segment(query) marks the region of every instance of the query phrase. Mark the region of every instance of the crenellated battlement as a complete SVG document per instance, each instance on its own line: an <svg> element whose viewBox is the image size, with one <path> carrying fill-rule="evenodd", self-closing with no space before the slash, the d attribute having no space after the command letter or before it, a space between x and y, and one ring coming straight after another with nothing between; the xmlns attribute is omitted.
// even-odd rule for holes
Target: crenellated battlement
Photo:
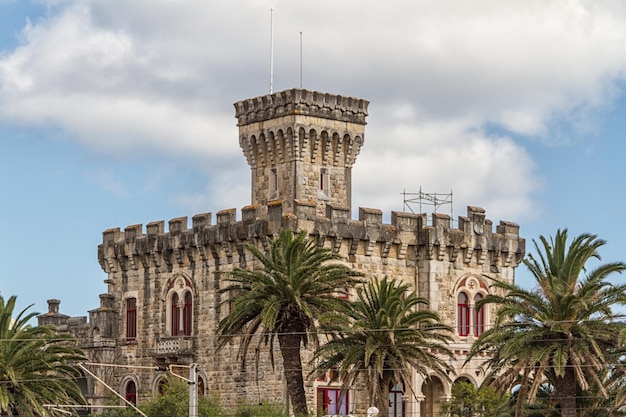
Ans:
<svg viewBox="0 0 626 417"><path fill-rule="evenodd" d="M243 100L234 103L238 125L240 126L256 122L260 122L287 115L301 115L327 118L361 124L365 124L369 102L367 100L295 88L275 93Z"/></svg>
<svg viewBox="0 0 626 417"><path fill-rule="evenodd" d="M432 216L432 224L427 224L427 215L399 212L391 212L391 223L383 224L383 212L377 209L359 208L359 220L351 219L349 208L327 206L326 218L316 215L316 203L309 201L296 201L295 212L285 212L282 201L275 201L263 210L257 205L245 206L241 212L241 220L236 220L236 209L222 210L216 214L216 224L212 224L212 212L193 215L190 229L187 216L169 220L167 232L164 221L148 223L144 234L142 225L130 225L122 231L118 228L106 230L103 234L103 242L98 248L98 255L101 266L106 272L164 266L184 266L198 262L218 268L220 264L236 263L245 267L244 242L266 246L268 237L278 233L281 228L297 231L307 230L318 242L345 256L349 262L357 256L403 259L411 258L416 261L447 261L451 263L485 265L492 267L516 267L521 261L525 252L525 240L519 237L519 226L514 223L501 221L494 231L492 222L486 218L483 208L468 207L468 215L458 217L458 229L451 228L451 216L437 213Z"/></svg>

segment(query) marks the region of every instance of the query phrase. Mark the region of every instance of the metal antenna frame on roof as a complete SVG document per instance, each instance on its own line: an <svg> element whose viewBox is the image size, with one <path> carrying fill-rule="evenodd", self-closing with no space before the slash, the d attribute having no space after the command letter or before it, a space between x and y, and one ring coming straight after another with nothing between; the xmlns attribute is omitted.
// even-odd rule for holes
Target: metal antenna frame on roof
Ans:
<svg viewBox="0 0 626 417"><path fill-rule="evenodd" d="M419 204L419 213L423 213L423 205L433 207L433 213L438 213L439 208L445 205L450 205L450 217L452 222L454 222L453 215L453 194L452 190L448 193L427 193L422 191L422 187L420 186L419 192L415 193L406 192L404 189L402 193L403 197L403 211L407 212L407 208L411 213L416 214L411 204ZM426 214L430 216L430 212Z"/></svg>

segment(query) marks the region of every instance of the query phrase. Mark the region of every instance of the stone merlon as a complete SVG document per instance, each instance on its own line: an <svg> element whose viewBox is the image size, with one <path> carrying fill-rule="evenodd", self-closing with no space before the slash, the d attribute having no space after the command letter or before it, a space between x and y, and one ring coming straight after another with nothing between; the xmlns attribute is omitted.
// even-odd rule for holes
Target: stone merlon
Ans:
<svg viewBox="0 0 626 417"><path fill-rule="evenodd" d="M367 100L294 88L275 93L239 101L234 104L238 126L267 120L286 115L300 115L313 116L356 123L364 125L369 103Z"/></svg>
<svg viewBox="0 0 626 417"><path fill-rule="evenodd" d="M519 227L516 223L501 221L494 231L482 208L468 206L468 215L458 217L458 229L451 228L451 216L438 213L432 214L432 225L427 225L427 215L392 211L390 224L384 224L382 211L369 208L359 208L359 220L351 220L349 210L344 207L327 207L326 217L317 216L314 203L306 201L296 201L295 213L283 212L283 204L279 201L273 202L267 209L267 216L260 217L261 209L256 204L242 208L242 220L237 221L235 208L218 212L216 225L211 224L211 212L193 216L192 227L188 228L186 216L168 221L169 231L165 233L163 221L149 223L144 234L141 225L128 226L123 232L118 228L106 230L103 234L103 242L98 248L98 256L101 267L107 272L152 266L176 265L182 266L191 262L203 262L209 265L209 261L230 258L243 243L256 243L276 234L282 227L295 231L306 230L321 243L329 239L334 252L338 252L342 242L348 244L347 257L355 254L362 245L364 253L371 254L373 245L381 243L388 248L395 245L400 249L391 253L404 257L409 247L414 247L416 260L446 260L453 262L488 264L494 267L515 267L520 263L525 253L525 240L519 237Z"/></svg>

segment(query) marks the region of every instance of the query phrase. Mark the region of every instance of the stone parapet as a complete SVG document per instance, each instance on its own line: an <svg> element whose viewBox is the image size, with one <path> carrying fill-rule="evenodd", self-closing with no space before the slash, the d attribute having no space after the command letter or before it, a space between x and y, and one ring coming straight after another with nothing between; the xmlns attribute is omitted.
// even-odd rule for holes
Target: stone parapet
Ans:
<svg viewBox="0 0 626 417"><path fill-rule="evenodd" d="M287 115L300 115L320 117L366 125L365 120L369 103L367 100L295 88L236 102L234 105L239 126L268 120Z"/></svg>
<svg viewBox="0 0 626 417"><path fill-rule="evenodd" d="M207 266L233 262L233 256L241 256L243 243L266 245L267 238L276 234L283 228L295 231L306 230L322 245L326 245L349 259L356 254L404 259L410 253L414 261L432 260L496 267L516 267L525 255L525 240L519 236L519 226L511 222L500 222L495 231L482 208L468 207L468 215L458 218L459 229L452 228L450 215L435 213L432 217L432 225L427 225L427 215L392 211L390 224L383 223L381 210L360 207L358 220L351 219L348 208L327 206L326 217L316 216L313 204L305 200L295 202L295 212L284 212L284 202L274 201L263 212L258 205L246 206L242 211L242 220L237 221L235 208L217 212L217 224L211 225L211 213L193 216L192 229L188 228L186 216L168 221L169 231L164 231L164 220L147 224L145 235L140 225L129 226L123 232L118 228L106 230L103 234L103 242L98 248L98 257L101 266L107 273L152 267L181 267L196 263L202 263Z"/></svg>

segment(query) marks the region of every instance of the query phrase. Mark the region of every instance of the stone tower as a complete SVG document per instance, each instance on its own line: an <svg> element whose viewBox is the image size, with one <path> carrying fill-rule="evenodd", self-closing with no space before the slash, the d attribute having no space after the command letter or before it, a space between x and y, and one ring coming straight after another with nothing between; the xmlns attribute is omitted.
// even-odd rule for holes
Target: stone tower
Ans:
<svg viewBox="0 0 626 417"><path fill-rule="evenodd" d="M294 212L295 201L307 201L315 204L317 214L326 215L326 205L351 209L351 170L363 143L365 121L369 102L365 100L298 89L291 89L272 94L240 101L234 104L239 128L239 141L252 172L252 204L265 207L281 200L284 210Z"/></svg>

